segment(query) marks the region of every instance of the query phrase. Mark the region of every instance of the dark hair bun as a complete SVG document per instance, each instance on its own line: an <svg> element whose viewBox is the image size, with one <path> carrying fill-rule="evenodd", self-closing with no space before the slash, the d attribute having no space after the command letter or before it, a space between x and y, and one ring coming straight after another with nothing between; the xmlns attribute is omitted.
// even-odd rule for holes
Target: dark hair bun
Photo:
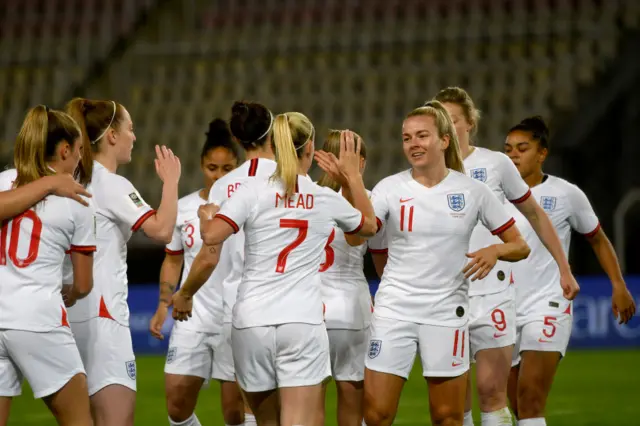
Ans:
<svg viewBox="0 0 640 426"><path fill-rule="evenodd" d="M271 115L268 109L263 105L255 102L237 101L232 105L232 114L230 122L230 128L232 133L243 145L256 144L258 145L265 140L266 133L271 125Z"/></svg>
<svg viewBox="0 0 640 426"><path fill-rule="evenodd" d="M209 128L206 134L208 140L214 140L227 139L230 135L229 128L226 121L220 118L217 118L209 123Z"/></svg>

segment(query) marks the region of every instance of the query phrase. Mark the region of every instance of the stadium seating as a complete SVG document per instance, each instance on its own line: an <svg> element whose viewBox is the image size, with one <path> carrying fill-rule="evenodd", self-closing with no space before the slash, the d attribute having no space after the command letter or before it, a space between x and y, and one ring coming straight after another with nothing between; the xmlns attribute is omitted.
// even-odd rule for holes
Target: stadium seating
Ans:
<svg viewBox="0 0 640 426"><path fill-rule="evenodd" d="M447 85L462 85L473 96L484 115L477 137L478 144L499 149L507 128L528 114L549 115L557 109L572 109L578 88L591 83L615 56L620 34L628 27L638 27L640 14L639 2L590 0L578 2L567 0L286 0L165 1L151 17L146 27L138 32L123 56L110 62L103 77L85 90L88 96L116 98L128 107L134 119L138 139L132 165L122 170L137 185L145 185L143 192L150 203L159 202L159 180L151 176L152 145L166 143L181 156L183 165L182 194L200 185L197 155L209 120L217 116L228 117L230 104L238 98L261 100L276 112L296 110L306 113L316 125L320 140L328 128L349 127L361 133L371 148L366 179L369 186L405 164L400 145L400 126L403 115ZM65 9L45 8L53 18L63 9L75 17L66 20L75 31L86 31L90 38L75 39L77 60L73 60L69 43L43 43L42 58L55 46L56 67L40 68L48 63L41 59L37 66L16 65L8 71L0 68L0 85L4 98L1 122L14 124L22 113L5 89L9 84L24 107L42 98L42 87L54 89L46 95L59 102L69 85L83 75L83 65L105 50L114 37L98 19L104 11L101 2L67 2ZM121 2L129 12L112 5L106 19L120 22L119 12L130 17L151 1ZM21 49L17 46L9 54L2 49L0 61L16 61ZM21 1L10 0L12 13L26 13ZM11 44L3 28L0 46ZM38 30L38 38L52 37L46 31ZM84 48L95 41L103 48ZM72 25L75 19L92 25ZM127 23L120 23L119 31L126 31ZM53 75L64 89L52 83Z"/></svg>

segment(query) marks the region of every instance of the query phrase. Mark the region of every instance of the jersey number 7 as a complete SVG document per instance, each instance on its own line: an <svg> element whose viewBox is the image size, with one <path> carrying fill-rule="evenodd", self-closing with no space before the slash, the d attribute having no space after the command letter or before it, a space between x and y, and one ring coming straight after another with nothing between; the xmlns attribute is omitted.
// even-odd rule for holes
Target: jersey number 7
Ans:
<svg viewBox="0 0 640 426"><path fill-rule="evenodd" d="M298 228L298 234L295 240L283 249L278 256L276 270L277 273L284 273L286 266L286 262L289 254L305 240L308 232L308 220L290 219L280 219L280 228Z"/></svg>
<svg viewBox="0 0 640 426"><path fill-rule="evenodd" d="M7 265L7 255L14 265L18 268L25 268L34 262L38 255L40 240L42 229L42 222L33 210L28 210L12 219L12 228L9 243L8 252L6 248L8 232L8 225L9 221L3 221L0 236L0 266ZM27 256L23 259L19 258L17 253L20 236L20 224L24 218L30 219L33 223L31 231Z"/></svg>

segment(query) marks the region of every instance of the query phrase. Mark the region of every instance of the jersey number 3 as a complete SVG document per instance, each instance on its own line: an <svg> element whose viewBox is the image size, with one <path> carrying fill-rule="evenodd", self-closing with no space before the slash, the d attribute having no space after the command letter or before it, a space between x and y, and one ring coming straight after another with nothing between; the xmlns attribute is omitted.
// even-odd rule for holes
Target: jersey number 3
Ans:
<svg viewBox="0 0 640 426"><path fill-rule="evenodd" d="M7 255L14 265L18 268L24 268L30 265L37 259L42 229L42 222L33 210L28 210L12 219L12 228L9 240L9 246L7 251L8 221L3 221L0 236L0 266L7 265ZM27 256L22 259L18 257L18 245L20 238L20 226L23 219L31 219L32 225Z"/></svg>

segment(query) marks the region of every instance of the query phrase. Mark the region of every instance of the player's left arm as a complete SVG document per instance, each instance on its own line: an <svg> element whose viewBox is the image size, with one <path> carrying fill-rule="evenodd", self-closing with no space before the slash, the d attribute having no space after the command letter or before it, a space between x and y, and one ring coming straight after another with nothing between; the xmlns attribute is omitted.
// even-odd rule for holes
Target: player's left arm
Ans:
<svg viewBox="0 0 640 426"><path fill-rule="evenodd" d="M597 217L586 195L577 186L571 186L568 194L568 198L571 204L571 213L569 221L572 228L586 237L592 248L601 266L611 281L612 287L612 310L619 323L626 323L635 315L636 308L634 300L625 283L614 248L601 226Z"/></svg>

